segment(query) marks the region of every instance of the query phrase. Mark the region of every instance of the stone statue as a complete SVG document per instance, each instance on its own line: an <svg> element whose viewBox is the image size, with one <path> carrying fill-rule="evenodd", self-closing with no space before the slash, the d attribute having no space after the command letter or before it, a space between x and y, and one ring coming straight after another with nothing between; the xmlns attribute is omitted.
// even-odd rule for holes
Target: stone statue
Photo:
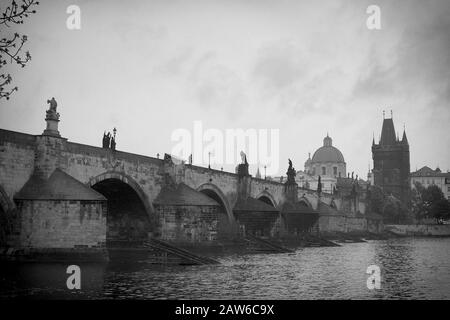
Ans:
<svg viewBox="0 0 450 320"><path fill-rule="evenodd" d="M321 177L319 174L318 179L317 188L317 192L319 195L319 197L322 192L322 186Z"/></svg>
<svg viewBox="0 0 450 320"><path fill-rule="evenodd" d="M102 148L106 148L106 131L104 131L104 133L102 141Z"/></svg>
<svg viewBox="0 0 450 320"><path fill-rule="evenodd" d="M59 113L57 113L57 103L54 97L52 97L51 101L49 98L46 103L50 105L48 110L46 112L46 119L49 120L49 119L54 120L59 120Z"/></svg>
<svg viewBox="0 0 450 320"><path fill-rule="evenodd" d="M117 149L116 148L116 144L115 139L113 136L111 139L111 143L110 148L113 150Z"/></svg>
<svg viewBox="0 0 450 320"><path fill-rule="evenodd" d="M240 153L242 164L247 164L247 160L246 155L242 150Z"/></svg>
<svg viewBox="0 0 450 320"><path fill-rule="evenodd" d="M291 159L288 159L288 163L289 165L288 169L286 173L287 175L287 183L291 184L295 184L295 180L296 172L293 166Z"/></svg>
<svg viewBox="0 0 450 320"><path fill-rule="evenodd" d="M104 131L102 146L104 148L109 148L110 144L110 133L106 134L106 131Z"/></svg>
<svg viewBox="0 0 450 320"><path fill-rule="evenodd" d="M51 112L56 112L57 104L57 103L54 97L53 96L51 100L47 100L47 103L51 105L50 106L49 110L53 111Z"/></svg>
<svg viewBox="0 0 450 320"><path fill-rule="evenodd" d="M247 160L246 155L242 150L240 153L242 163L237 165L236 169L236 173L241 176L248 176L249 174L248 168L249 166Z"/></svg>

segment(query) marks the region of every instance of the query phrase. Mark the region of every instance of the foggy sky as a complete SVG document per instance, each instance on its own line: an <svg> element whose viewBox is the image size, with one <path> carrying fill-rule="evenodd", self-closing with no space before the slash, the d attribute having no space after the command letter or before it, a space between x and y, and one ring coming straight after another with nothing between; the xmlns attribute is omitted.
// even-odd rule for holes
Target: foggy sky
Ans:
<svg viewBox="0 0 450 320"><path fill-rule="evenodd" d="M0 100L0 128L40 135L45 128L46 99L55 97L61 114L60 133L70 141L101 146L103 130L118 129L117 146L120 150L152 156L171 151L171 133L178 128L192 129L194 120L202 120L204 128L256 128L280 128L280 174L285 174L288 158L292 159L295 169L302 169L309 152L314 153L328 132L333 139L333 143L344 155L348 170L366 177L371 157L372 136L379 137L382 123L382 109L389 115L392 108L395 127L401 137L405 124L411 152L411 171L426 165L434 168L438 165L444 171L450 170L450 1L279 1L272 0L188 1L42 1L35 14L16 30L29 36L26 48L31 52L32 60L25 68L8 67L19 90L9 101ZM81 7L81 30L67 30L66 25L66 8L73 3ZM366 9L371 3L381 7L381 30L368 30L366 26ZM234 166L224 166L224 170L233 171Z"/></svg>

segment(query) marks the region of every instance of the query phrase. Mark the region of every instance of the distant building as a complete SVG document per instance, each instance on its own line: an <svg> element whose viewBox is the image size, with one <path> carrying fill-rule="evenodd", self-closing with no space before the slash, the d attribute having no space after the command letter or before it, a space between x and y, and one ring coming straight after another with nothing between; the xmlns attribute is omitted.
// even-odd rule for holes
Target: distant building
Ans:
<svg viewBox="0 0 450 320"><path fill-rule="evenodd" d="M313 157L308 159L305 163L305 173L306 173L312 176L316 176L321 175L321 177L331 177L335 178L340 177L346 177L346 164L343 155L340 150L332 145L332 138L327 134L323 141L323 146L317 149L313 155Z"/></svg>
<svg viewBox="0 0 450 320"><path fill-rule="evenodd" d="M432 185L435 185L441 189L445 197L450 200L450 172L444 173L438 168L434 170L427 166L425 166L420 169L410 174L411 188L414 188L416 182L418 182L424 187L428 187Z"/></svg>
<svg viewBox="0 0 450 320"><path fill-rule="evenodd" d="M296 182L300 187L312 190L317 190L318 186L318 174L317 176L313 176L308 174L303 171L297 171L296 180ZM321 175L322 192L329 193L333 193L333 188L335 188L337 183L337 178L334 177L322 176Z"/></svg>
<svg viewBox="0 0 450 320"><path fill-rule="evenodd" d="M304 171L299 171L297 174L296 179L299 186L313 190L316 190L318 186L318 177L321 175L322 191L328 193L333 193L333 191L336 186L337 178L342 177L346 177L346 164L343 155L340 150L332 145L332 138L327 134L323 141L323 146L317 149L314 153L311 159L310 153L304 165Z"/></svg>
<svg viewBox="0 0 450 320"><path fill-rule="evenodd" d="M410 171L410 161L409 144L404 129L402 140L399 140L398 135L396 136L392 115L391 118L383 121L381 137L379 143L375 145L375 139L373 139L372 147L373 167L373 177L374 185L379 186L385 193L393 195L405 204L409 203L410 185L409 177Z"/></svg>

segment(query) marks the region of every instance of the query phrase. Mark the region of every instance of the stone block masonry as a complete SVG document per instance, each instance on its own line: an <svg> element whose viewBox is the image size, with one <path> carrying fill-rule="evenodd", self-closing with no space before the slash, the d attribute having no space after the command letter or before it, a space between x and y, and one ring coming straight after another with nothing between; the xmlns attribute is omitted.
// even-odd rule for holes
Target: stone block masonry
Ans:
<svg viewBox="0 0 450 320"><path fill-rule="evenodd" d="M194 243L210 242L217 240L218 232L218 214L216 206L186 206L164 205L159 205L155 207L159 218L158 232L161 239L175 242Z"/></svg>
<svg viewBox="0 0 450 320"><path fill-rule="evenodd" d="M20 211L21 229L21 243L22 247L44 248L99 248L105 246L106 236L106 202L76 201L53 201L55 200L31 201L25 200L18 202L18 208Z"/></svg>

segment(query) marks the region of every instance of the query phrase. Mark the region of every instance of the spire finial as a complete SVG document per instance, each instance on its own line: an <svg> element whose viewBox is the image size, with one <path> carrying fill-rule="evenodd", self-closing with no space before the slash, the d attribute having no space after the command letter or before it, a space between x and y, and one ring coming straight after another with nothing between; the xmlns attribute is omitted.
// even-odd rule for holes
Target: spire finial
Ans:
<svg viewBox="0 0 450 320"><path fill-rule="evenodd" d="M383 119L385 119L385 111L383 109Z"/></svg>
<svg viewBox="0 0 450 320"><path fill-rule="evenodd" d="M392 109L390 110L391 114L391 119L393 119L393 113Z"/></svg>

